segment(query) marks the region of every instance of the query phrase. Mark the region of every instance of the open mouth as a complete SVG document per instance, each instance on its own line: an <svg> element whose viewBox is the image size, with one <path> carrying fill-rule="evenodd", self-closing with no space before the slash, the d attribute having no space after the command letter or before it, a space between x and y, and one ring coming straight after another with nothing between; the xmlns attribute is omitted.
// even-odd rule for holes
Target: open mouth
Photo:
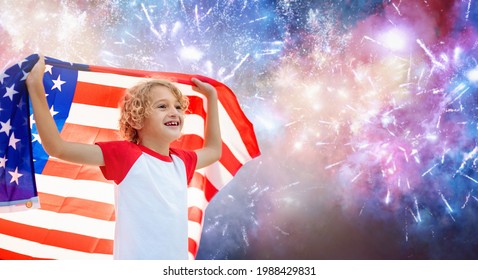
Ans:
<svg viewBox="0 0 478 280"><path fill-rule="evenodd" d="M180 123L177 121L168 121L170 122L166 122L165 125L167 126L174 127L179 126Z"/></svg>

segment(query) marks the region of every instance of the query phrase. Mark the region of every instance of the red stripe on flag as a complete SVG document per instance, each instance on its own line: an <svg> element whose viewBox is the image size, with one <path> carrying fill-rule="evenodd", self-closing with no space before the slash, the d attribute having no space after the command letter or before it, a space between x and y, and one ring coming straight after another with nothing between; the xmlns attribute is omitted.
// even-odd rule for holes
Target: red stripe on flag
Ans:
<svg viewBox="0 0 478 280"><path fill-rule="evenodd" d="M77 103L104 107L117 108L119 102L123 96L125 92L124 88L94 84L83 82L78 82L76 87L75 94L73 100L74 103Z"/></svg>
<svg viewBox="0 0 478 280"><path fill-rule="evenodd" d="M95 142L108 141L120 140L121 138L117 130L101 128L81 125L77 124L65 123L61 132L62 138L66 141L70 141L83 143L94 144Z"/></svg>
<svg viewBox="0 0 478 280"><path fill-rule="evenodd" d="M203 212L200 208L192 206L194 207L188 207L188 220L191 221L196 222L200 224L202 220L203 216Z"/></svg>
<svg viewBox="0 0 478 280"><path fill-rule="evenodd" d="M73 233L47 229L13 222L0 218L0 233L27 240L42 244L89 253L108 254L112 254L113 246L113 240L104 239L87 236Z"/></svg>
<svg viewBox="0 0 478 280"><path fill-rule="evenodd" d="M55 212L60 213L65 213L79 215L91 218L103 220L108 221L115 221L115 210L114 205L102 202L95 201L83 199L75 197L66 197L45 193L39 192L39 198L41 202L41 209L43 210Z"/></svg>
<svg viewBox="0 0 478 280"><path fill-rule="evenodd" d="M243 164L236 158L227 145L223 141L222 146L222 155L219 161L233 176ZM176 148L194 150L202 148L204 140L200 137L196 135L192 134L188 134L181 137L181 138L171 144L171 146Z"/></svg>
<svg viewBox="0 0 478 280"><path fill-rule="evenodd" d="M196 135L192 134L185 134L175 141L171 143L171 147L181 149L195 150L201 148L203 144L204 140L200 137Z"/></svg>
<svg viewBox="0 0 478 280"><path fill-rule="evenodd" d="M239 168L243 166L241 162L235 157L231 151L228 146L223 143L222 148L222 153L220 161L223 166L233 175L235 175L239 169Z"/></svg>
<svg viewBox="0 0 478 280"><path fill-rule="evenodd" d="M8 250L7 250L0 248L0 260L51 260L53 259L41 258L36 258L28 255L22 254Z"/></svg>
<svg viewBox="0 0 478 280"><path fill-rule="evenodd" d="M187 112L189 114L196 114L200 116L204 119L206 115L206 113L204 109L203 99L197 96L191 96L193 95L189 96L188 95L189 103L189 104ZM186 94L188 93L183 93Z"/></svg>
<svg viewBox="0 0 478 280"><path fill-rule="evenodd" d="M220 102L223 106L227 112L230 118L239 132L240 136L248 151L251 158L259 156L260 152L257 140L255 136L252 123L249 121L240 107L235 96L230 91L226 86L222 85L218 88L218 92L228 93L226 94L218 94L218 98Z"/></svg>
<svg viewBox="0 0 478 280"><path fill-rule="evenodd" d="M42 172L43 175L47 175L60 177L78 180L90 180L102 182L110 182L104 178L99 167L95 166L81 165L67 162L53 158L49 158Z"/></svg>
<svg viewBox="0 0 478 280"><path fill-rule="evenodd" d="M204 177L205 189L204 191L205 195L207 201L210 202L212 198L216 195L219 190L206 178L208 177Z"/></svg>
<svg viewBox="0 0 478 280"><path fill-rule="evenodd" d="M215 194L219 191L208 179L201 174L197 172L195 172L191 181L190 186L191 187L195 187L202 190L204 192L207 202L211 202L210 201Z"/></svg>
<svg viewBox="0 0 478 280"><path fill-rule="evenodd" d="M196 256L197 250L198 250L198 246L196 242L196 241L192 240L194 239L188 238L188 251L195 256Z"/></svg>

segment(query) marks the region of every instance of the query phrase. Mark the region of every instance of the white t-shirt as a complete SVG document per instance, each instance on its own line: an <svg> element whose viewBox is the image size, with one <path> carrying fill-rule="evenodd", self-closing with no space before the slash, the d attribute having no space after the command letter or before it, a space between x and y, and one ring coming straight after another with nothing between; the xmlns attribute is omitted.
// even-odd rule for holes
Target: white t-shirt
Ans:
<svg viewBox="0 0 478 280"><path fill-rule="evenodd" d="M170 157L158 153L143 146L126 141L97 142L102 150L105 164L101 169L105 178L116 182L115 194L116 226L115 230L114 253L114 259L164 259L169 260L188 259L188 226L187 185L193 176L197 161L196 152L170 148Z"/></svg>

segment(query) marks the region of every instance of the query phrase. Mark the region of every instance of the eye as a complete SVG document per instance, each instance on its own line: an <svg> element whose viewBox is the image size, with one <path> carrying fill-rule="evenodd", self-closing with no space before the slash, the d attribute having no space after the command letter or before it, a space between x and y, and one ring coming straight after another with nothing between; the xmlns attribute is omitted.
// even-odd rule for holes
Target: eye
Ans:
<svg viewBox="0 0 478 280"><path fill-rule="evenodd" d="M158 103L157 108L161 109L165 109L168 107L164 104L159 104Z"/></svg>

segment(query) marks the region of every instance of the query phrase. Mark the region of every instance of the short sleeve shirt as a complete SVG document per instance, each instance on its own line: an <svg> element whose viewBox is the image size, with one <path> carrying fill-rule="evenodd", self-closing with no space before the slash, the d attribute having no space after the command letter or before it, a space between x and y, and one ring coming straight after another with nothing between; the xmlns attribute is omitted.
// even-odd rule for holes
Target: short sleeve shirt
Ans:
<svg viewBox="0 0 478 280"><path fill-rule="evenodd" d="M101 170L105 178L116 182L115 193L116 225L115 229L114 254L114 259L164 259L169 260L188 259L188 223L187 200L187 186L193 176L197 161L196 152L177 149L170 149L170 156L165 156L143 146L126 141L98 142L97 144L102 150L105 163Z"/></svg>

